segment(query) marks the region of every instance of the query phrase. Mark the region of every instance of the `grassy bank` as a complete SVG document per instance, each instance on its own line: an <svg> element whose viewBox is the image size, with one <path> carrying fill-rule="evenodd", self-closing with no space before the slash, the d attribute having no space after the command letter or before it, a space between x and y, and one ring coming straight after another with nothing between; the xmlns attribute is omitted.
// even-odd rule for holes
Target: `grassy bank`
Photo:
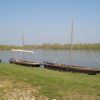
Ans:
<svg viewBox="0 0 100 100"><path fill-rule="evenodd" d="M61 100L96 100L100 100L100 75L93 75L95 76L90 75L75 73L67 73L55 71L39 68L30 67L26 67L10 64L0 64L0 100L8 100L9 98L15 100L54 100L52 99ZM19 99L20 98L22 99Z"/></svg>

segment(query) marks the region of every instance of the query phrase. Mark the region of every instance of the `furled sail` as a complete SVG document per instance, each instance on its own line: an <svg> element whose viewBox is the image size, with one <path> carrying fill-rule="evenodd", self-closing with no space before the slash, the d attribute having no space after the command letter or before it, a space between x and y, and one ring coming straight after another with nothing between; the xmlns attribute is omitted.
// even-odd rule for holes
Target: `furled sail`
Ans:
<svg viewBox="0 0 100 100"><path fill-rule="evenodd" d="M17 52L21 52L30 53L34 53L34 51L31 51L19 49L12 49L11 51Z"/></svg>

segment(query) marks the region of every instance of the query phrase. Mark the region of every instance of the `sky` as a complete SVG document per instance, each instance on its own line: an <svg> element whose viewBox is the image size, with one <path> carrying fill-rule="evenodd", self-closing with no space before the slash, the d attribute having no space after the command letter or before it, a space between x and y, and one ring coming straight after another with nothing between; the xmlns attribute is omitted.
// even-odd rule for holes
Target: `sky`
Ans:
<svg viewBox="0 0 100 100"><path fill-rule="evenodd" d="M96 43L100 42L100 0L0 0L0 44L9 45L21 45L22 43L22 27L24 31L24 34L25 44L31 44L56 43L64 44L66 43L70 43L71 27L72 19L73 21L73 32L74 34L73 39L73 43Z"/></svg>

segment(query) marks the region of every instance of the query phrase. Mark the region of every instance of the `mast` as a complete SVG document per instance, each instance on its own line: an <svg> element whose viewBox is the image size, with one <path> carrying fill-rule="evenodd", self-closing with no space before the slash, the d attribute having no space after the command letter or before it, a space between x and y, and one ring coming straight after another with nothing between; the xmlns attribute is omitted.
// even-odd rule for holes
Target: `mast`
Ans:
<svg viewBox="0 0 100 100"><path fill-rule="evenodd" d="M23 27L22 29L22 45L23 51L25 49L24 38ZM24 59L24 51L23 53L23 61Z"/></svg>
<svg viewBox="0 0 100 100"><path fill-rule="evenodd" d="M72 66L72 56L73 44L73 19L72 22L71 31L71 35L70 48L70 66Z"/></svg>

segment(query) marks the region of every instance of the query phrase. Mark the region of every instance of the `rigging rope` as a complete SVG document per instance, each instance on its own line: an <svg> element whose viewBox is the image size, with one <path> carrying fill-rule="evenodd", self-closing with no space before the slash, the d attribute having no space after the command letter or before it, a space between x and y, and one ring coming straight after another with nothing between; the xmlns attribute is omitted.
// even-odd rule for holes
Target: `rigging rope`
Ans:
<svg viewBox="0 0 100 100"><path fill-rule="evenodd" d="M39 58L36 53L37 52L33 51L32 45L30 48L34 53L34 59L35 57L36 61L40 61L39 60L38 58ZM30 40L28 34L26 39L25 35L24 34L25 39L24 40L24 41L27 40L27 45L31 44L32 43L28 40ZM24 43L24 45L25 45L25 44Z"/></svg>
<svg viewBox="0 0 100 100"><path fill-rule="evenodd" d="M89 45L87 45L93 57L98 65L100 65L100 62L96 56L92 49L90 49ZM85 39L86 42L86 37L84 38L84 36L82 34L80 35L82 39Z"/></svg>

